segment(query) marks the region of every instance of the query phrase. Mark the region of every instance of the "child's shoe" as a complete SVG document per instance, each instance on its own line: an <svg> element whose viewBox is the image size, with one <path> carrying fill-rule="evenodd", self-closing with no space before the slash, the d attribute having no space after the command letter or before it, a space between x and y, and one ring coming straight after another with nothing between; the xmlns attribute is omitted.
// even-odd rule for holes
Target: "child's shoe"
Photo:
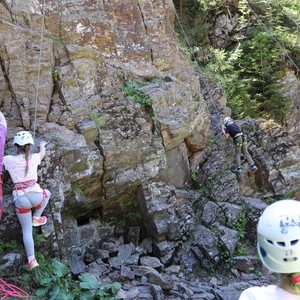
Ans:
<svg viewBox="0 0 300 300"><path fill-rule="evenodd" d="M41 226L46 224L47 222L47 218L46 216L43 216L39 217L33 217L32 222L32 226L35 227Z"/></svg>
<svg viewBox="0 0 300 300"><path fill-rule="evenodd" d="M27 270L30 271L39 266L39 265L36 259L34 257L27 265Z"/></svg>

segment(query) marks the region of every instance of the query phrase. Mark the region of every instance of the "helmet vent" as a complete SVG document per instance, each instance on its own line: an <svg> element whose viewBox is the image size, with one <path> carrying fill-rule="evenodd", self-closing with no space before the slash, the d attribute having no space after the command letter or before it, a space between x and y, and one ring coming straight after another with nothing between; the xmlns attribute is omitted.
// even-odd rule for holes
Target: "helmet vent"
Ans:
<svg viewBox="0 0 300 300"><path fill-rule="evenodd" d="M293 262L298 260L298 258L296 257L292 257L294 258L284 258L283 260L286 262Z"/></svg>
<svg viewBox="0 0 300 300"><path fill-rule="evenodd" d="M285 247L285 242L277 242L277 245L281 247Z"/></svg>
<svg viewBox="0 0 300 300"><path fill-rule="evenodd" d="M270 244L273 245L273 241L269 240L266 241Z"/></svg>
<svg viewBox="0 0 300 300"><path fill-rule="evenodd" d="M296 240L294 240L290 242L291 246L297 245L296 244L300 241L298 239Z"/></svg>

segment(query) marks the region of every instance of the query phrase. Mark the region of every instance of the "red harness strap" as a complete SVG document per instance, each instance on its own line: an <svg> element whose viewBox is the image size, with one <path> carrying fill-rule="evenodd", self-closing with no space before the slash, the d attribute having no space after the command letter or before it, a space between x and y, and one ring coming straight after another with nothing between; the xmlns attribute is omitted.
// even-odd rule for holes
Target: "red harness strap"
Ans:
<svg viewBox="0 0 300 300"><path fill-rule="evenodd" d="M31 211L31 209L28 209L15 207L16 212L19 214L23 214L27 213Z"/></svg>
<svg viewBox="0 0 300 300"><path fill-rule="evenodd" d="M21 190L25 189L29 187L33 187L36 184L36 180L32 179L34 180L29 180L27 181L14 183L14 186L13 186L15 190Z"/></svg>
<svg viewBox="0 0 300 300"><path fill-rule="evenodd" d="M35 205L35 209L37 209L41 208L44 203L46 198L47 198L47 195L44 189L43 190L43 198L40 204L36 206Z"/></svg>
<svg viewBox="0 0 300 300"><path fill-rule="evenodd" d="M35 185L36 181L34 180L30 180L28 181L15 183L14 185L14 189L17 190L22 190L28 187L31 187ZM15 207L16 212L19 214L23 214L27 213L31 211L31 208L27 209L28 208L21 208ZM43 194L43 198L39 205L38 205L33 208L37 209L41 208L44 203L46 198L47 198L47 194L45 190L43 189L42 188Z"/></svg>

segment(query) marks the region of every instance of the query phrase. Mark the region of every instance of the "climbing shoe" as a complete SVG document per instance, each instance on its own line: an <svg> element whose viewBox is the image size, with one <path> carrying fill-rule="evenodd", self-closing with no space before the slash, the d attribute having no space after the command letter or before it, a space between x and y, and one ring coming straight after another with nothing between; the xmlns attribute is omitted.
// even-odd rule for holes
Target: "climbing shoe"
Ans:
<svg viewBox="0 0 300 300"><path fill-rule="evenodd" d="M46 216L43 216L39 217L33 217L32 222L32 226L35 227L41 226L46 224L47 222L47 218Z"/></svg>
<svg viewBox="0 0 300 300"><path fill-rule="evenodd" d="M235 168L230 170L234 173L241 173L242 171L242 169L240 168Z"/></svg>
<svg viewBox="0 0 300 300"><path fill-rule="evenodd" d="M27 265L27 267L26 265L28 271L30 271L39 266L39 265L36 259L34 257Z"/></svg>
<svg viewBox="0 0 300 300"><path fill-rule="evenodd" d="M250 169L251 173L255 173L257 170L257 168L254 164L253 167L252 165Z"/></svg>

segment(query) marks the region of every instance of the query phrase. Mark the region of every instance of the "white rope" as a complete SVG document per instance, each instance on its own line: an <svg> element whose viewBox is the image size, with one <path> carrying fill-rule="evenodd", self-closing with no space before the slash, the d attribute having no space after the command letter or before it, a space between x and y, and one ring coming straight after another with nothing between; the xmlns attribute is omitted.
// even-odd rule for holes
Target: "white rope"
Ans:
<svg viewBox="0 0 300 300"><path fill-rule="evenodd" d="M40 80L40 75L41 63L43 47L44 32L45 10L45 0L43 1L42 12L42 25L40 43L40 48L38 64L37 86L36 90L35 107L34 118L33 137L35 137L36 127L37 111L39 94Z"/></svg>
<svg viewBox="0 0 300 300"><path fill-rule="evenodd" d="M284 53L286 56L292 63L294 65L298 72L300 72L300 70L296 63L294 61L287 52L285 48L284 49L275 37L270 31L264 23L255 12L248 2L249 1L245 1L246 3L246 4L255 16L256 18L264 28L266 31L275 42L280 48Z"/></svg>

